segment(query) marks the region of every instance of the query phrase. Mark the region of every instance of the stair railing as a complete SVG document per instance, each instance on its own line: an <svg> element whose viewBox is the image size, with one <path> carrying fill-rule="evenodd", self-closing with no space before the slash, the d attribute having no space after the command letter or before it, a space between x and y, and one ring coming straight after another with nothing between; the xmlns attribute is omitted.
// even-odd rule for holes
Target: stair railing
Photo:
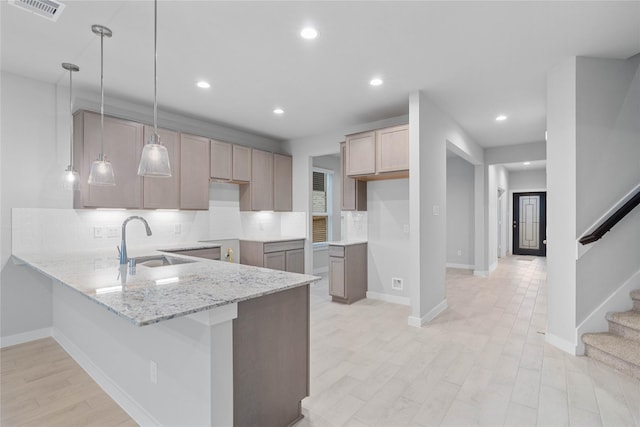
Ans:
<svg viewBox="0 0 640 427"><path fill-rule="evenodd" d="M599 225L590 232L580 237L578 240L583 246L594 242L600 239L637 206L640 204L640 184L639 184L602 217L595 223Z"/></svg>

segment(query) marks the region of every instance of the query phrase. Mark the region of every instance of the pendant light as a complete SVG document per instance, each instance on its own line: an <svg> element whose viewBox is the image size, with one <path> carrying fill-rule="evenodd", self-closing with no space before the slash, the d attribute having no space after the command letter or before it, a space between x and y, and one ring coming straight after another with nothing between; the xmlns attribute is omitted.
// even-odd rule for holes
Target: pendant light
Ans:
<svg viewBox="0 0 640 427"><path fill-rule="evenodd" d="M100 36L101 42L101 144L100 152L97 159L92 163L88 181L89 185L106 186L116 186L112 164L107 159L104 153L104 79L103 68L103 43L104 37L112 37L112 31L108 28L101 25L91 25L92 32Z"/></svg>
<svg viewBox="0 0 640 427"><path fill-rule="evenodd" d="M78 173L73 164L74 158L73 152L74 138L73 111L73 106L72 102L73 98L72 85L72 78L73 72L78 72L79 68L77 65L69 63L61 63L62 68L69 71L69 102L70 124L70 162L65 171L64 187L74 190L77 189L78 181Z"/></svg>
<svg viewBox="0 0 640 427"><path fill-rule="evenodd" d="M157 0L154 0L154 131L148 142L144 146L139 165L138 175L148 177L171 177L171 171L168 152L167 148L163 145L158 134L157 127Z"/></svg>

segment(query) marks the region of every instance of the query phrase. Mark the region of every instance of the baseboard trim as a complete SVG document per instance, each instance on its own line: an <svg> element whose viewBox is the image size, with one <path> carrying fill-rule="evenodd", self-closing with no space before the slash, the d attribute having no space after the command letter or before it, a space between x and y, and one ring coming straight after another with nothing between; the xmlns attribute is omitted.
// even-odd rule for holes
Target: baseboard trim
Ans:
<svg viewBox="0 0 640 427"><path fill-rule="evenodd" d="M328 272L328 266L324 266L326 267L321 267L313 270L313 273L314 275L326 273Z"/></svg>
<svg viewBox="0 0 640 427"><path fill-rule="evenodd" d="M633 303L629 295L631 291L640 287L640 269L630 277L617 289L612 293L590 314L577 326L576 334L578 339L576 352L579 356L584 354L584 344L581 338L583 334L597 332L607 332L609 327L608 322L605 317L608 312L613 311L626 311L632 309Z"/></svg>
<svg viewBox="0 0 640 427"><path fill-rule="evenodd" d="M366 292L366 297L370 299L379 300L391 303L405 305L410 306L410 298L387 294L369 291Z"/></svg>
<svg viewBox="0 0 640 427"><path fill-rule="evenodd" d="M52 327L44 328L26 332L7 336L0 338L0 348L4 348L37 340L50 337L52 336Z"/></svg>
<svg viewBox="0 0 640 427"><path fill-rule="evenodd" d="M135 422L142 426L157 426L162 424L157 420L109 377L100 368L96 366L84 352L64 335L60 330L54 327L52 330L52 336L60 345L87 373Z"/></svg>
<svg viewBox="0 0 640 427"><path fill-rule="evenodd" d="M446 263L446 267L449 268L464 269L468 270L472 270L476 267L473 265L464 264L452 263Z"/></svg>
<svg viewBox="0 0 640 427"><path fill-rule="evenodd" d="M551 334L547 332L545 336L545 341L550 344L558 348L563 351L572 355L576 355L576 344L568 341L555 335Z"/></svg>
<svg viewBox="0 0 640 427"><path fill-rule="evenodd" d="M435 307L422 317L408 316L408 325L415 327L421 327L432 320L444 311L448 307L447 300L445 299Z"/></svg>

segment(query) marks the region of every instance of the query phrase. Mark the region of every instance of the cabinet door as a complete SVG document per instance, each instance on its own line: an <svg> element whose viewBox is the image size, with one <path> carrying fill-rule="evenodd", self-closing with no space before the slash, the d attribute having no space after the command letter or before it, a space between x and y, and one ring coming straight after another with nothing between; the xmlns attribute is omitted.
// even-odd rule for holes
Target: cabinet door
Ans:
<svg viewBox="0 0 640 427"><path fill-rule="evenodd" d="M376 131L377 157L377 172L391 172L409 170L409 132L408 125L403 125L382 129Z"/></svg>
<svg viewBox="0 0 640 427"><path fill-rule="evenodd" d="M345 262L344 258L333 257L329 257L329 291L330 295L335 296L342 298L346 298L345 277Z"/></svg>
<svg viewBox="0 0 640 427"><path fill-rule="evenodd" d="M304 249L297 249L295 250L290 250L285 252L286 258L286 271L288 272L299 273L304 274Z"/></svg>
<svg viewBox="0 0 640 427"><path fill-rule="evenodd" d="M79 132L76 133L78 152L82 152L81 161L76 163L80 169L81 186L82 196L76 200L75 207L80 208L88 207L97 208L142 208L142 178L137 175L137 171L142 149L143 137L143 128L142 124L106 116L104 118L104 154L111 163L114 171L116 185L111 187L97 186L89 186L87 182L91 165L100 152L101 140L101 122L99 114L88 112L77 113L75 119Z"/></svg>
<svg viewBox="0 0 640 427"><path fill-rule="evenodd" d="M232 152L233 146L229 143L214 140L210 140L210 176L212 179L225 180L232 180Z"/></svg>
<svg viewBox="0 0 640 427"><path fill-rule="evenodd" d="M346 142L347 175L351 176L358 175L374 174L376 171L376 154L375 131L348 136Z"/></svg>
<svg viewBox="0 0 640 427"><path fill-rule="evenodd" d="M278 154L273 154L274 174L274 188L273 192L274 200L274 211L292 211L292 157L290 156Z"/></svg>
<svg viewBox="0 0 640 427"><path fill-rule="evenodd" d="M251 210L256 211L274 211L273 198L273 153L252 149L252 179L250 184L251 188L250 194Z"/></svg>
<svg viewBox="0 0 640 427"><path fill-rule="evenodd" d="M264 254L264 262L263 264L264 268L268 268L282 271L286 271L286 260L285 251L275 252Z"/></svg>
<svg viewBox="0 0 640 427"><path fill-rule="evenodd" d="M209 180L209 139L185 134L181 134L180 137L181 178L180 183L180 205L181 209L196 209L207 210L209 206L209 196L208 192Z"/></svg>
<svg viewBox="0 0 640 427"><path fill-rule="evenodd" d="M341 204L341 210L346 211L348 210L367 211L367 183L364 181L358 181L348 176L346 172L346 144L341 142L341 165L342 183L341 187L342 191Z"/></svg>
<svg viewBox="0 0 640 427"><path fill-rule="evenodd" d="M158 129L158 133L161 141L168 151L172 177L143 177L143 207L149 209L163 208L168 209L178 209L180 206L180 160L179 140L178 133L168 130L162 129ZM144 126L144 142L148 141L153 133L153 127L149 126Z"/></svg>
<svg viewBox="0 0 640 427"><path fill-rule="evenodd" d="M232 180L236 182L251 182L251 150L250 148L238 145L233 145L232 165Z"/></svg>

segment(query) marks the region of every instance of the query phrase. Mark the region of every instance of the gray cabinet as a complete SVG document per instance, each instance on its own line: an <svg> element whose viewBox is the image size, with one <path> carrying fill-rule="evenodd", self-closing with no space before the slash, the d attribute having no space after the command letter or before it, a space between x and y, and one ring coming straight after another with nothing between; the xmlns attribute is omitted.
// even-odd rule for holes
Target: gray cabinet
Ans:
<svg viewBox="0 0 640 427"><path fill-rule="evenodd" d="M276 241L267 241L269 242L246 240L240 240L240 264L250 265L283 271L299 273L304 273L304 239L296 239L298 240Z"/></svg>
<svg viewBox="0 0 640 427"><path fill-rule="evenodd" d="M240 211L274 211L273 194L273 154L262 150L252 149L251 158L251 183L240 186L239 197Z"/></svg>
<svg viewBox="0 0 640 427"><path fill-rule="evenodd" d="M348 176L346 172L346 143L340 143L341 175L342 175L341 190L341 210L346 211L367 211L367 185L366 181L356 180Z"/></svg>
<svg viewBox="0 0 640 427"><path fill-rule="evenodd" d="M357 243L359 244L337 245L329 245L329 292L332 297L332 301L350 304L366 297L367 285L367 243Z"/></svg>
<svg viewBox="0 0 640 427"><path fill-rule="evenodd" d="M292 211L292 157L287 155L273 154L274 183L273 194L274 211Z"/></svg>
<svg viewBox="0 0 640 427"><path fill-rule="evenodd" d="M211 139L210 145L210 178L218 181L238 183L247 183L251 181L251 148Z"/></svg>
<svg viewBox="0 0 640 427"><path fill-rule="evenodd" d="M347 135L345 152L346 164L346 175L354 177L359 180L389 179L400 178L405 178L409 176L409 130L408 125L400 125L351 135Z"/></svg>
<svg viewBox="0 0 640 427"><path fill-rule="evenodd" d="M178 209L180 206L180 155L179 136L177 132L164 129L158 129L158 133L161 141L168 151L172 175L171 177L143 177L143 208L148 209ZM153 133L154 129L150 126L144 126L144 142L148 141Z"/></svg>
<svg viewBox="0 0 640 427"><path fill-rule="evenodd" d="M79 111L74 116L74 154L75 164L79 172L79 191L74 192L74 208L139 208L143 206L142 178L137 175L137 171L143 143L143 124L107 116L104 117L104 154L111 163L114 171L116 186L90 186L87 182L92 162L97 159L101 144L101 123L100 114L87 111Z"/></svg>
<svg viewBox="0 0 640 427"><path fill-rule="evenodd" d="M208 210L209 206L209 192L208 194L210 168L209 165L209 139L201 137L185 134L180 134L180 159L181 163L180 174L180 209Z"/></svg>

